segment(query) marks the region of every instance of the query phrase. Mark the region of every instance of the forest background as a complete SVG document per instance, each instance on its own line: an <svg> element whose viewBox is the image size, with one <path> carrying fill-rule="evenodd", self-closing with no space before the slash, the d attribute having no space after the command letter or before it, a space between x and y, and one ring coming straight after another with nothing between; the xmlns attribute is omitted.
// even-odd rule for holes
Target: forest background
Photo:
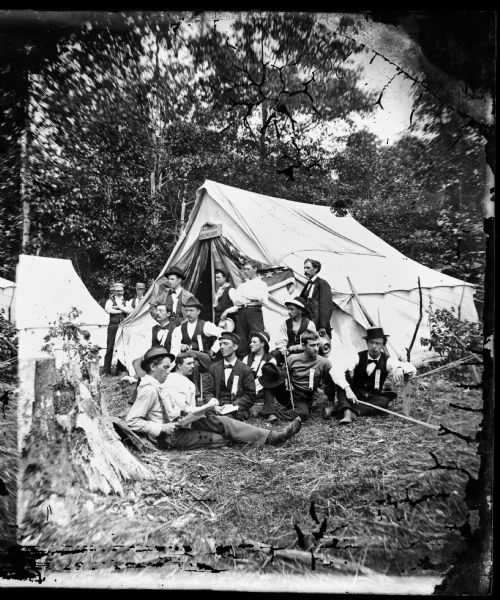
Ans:
<svg viewBox="0 0 500 600"><path fill-rule="evenodd" d="M107 297L109 281L122 280L131 296L136 280L149 282L158 275L187 219L197 189L206 178L259 193L305 202L329 205L339 215L347 210L364 225L407 256L430 267L479 285L477 299L482 300L484 241L481 206L485 175L484 140L477 126L428 89L438 89L441 76L446 90L446 76L428 68L409 92L413 106L406 128L391 142L379 138L362 123L383 107L391 85L413 76L398 65L376 92L362 84L374 61L391 61L357 40L356 32L364 29L363 16L266 13L237 13L225 20L204 14L188 19L180 13L79 13L62 25L39 10L40 25L29 30L4 14L0 48L10 60L0 75L3 106L0 133L0 275L14 280L18 252L69 258L93 295L101 301ZM471 28L491 32L491 18L478 12ZM485 61L481 81L492 67Z"/></svg>

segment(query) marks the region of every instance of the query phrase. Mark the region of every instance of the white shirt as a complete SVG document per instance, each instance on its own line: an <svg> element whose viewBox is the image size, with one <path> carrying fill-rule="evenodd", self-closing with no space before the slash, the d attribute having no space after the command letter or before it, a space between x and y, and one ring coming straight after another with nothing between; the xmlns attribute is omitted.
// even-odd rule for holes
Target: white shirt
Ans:
<svg viewBox="0 0 500 600"><path fill-rule="evenodd" d="M133 431L147 434L155 438L159 436L161 432L161 428L164 421L162 408L160 403L161 401L169 419L176 414L176 410L169 393L162 389L161 385L156 379L149 375L145 375L141 379L136 400L130 409L125 419L126 422Z"/></svg>
<svg viewBox="0 0 500 600"><path fill-rule="evenodd" d="M335 384L344 389L349 386L345 376L346 371L353 372L356 365L359 365L359 355L352 352L343 358L334 362L330 373ZM408 362L403 362L391 356L387 358L387 371L392 375L398 367L402 368L404 374L415 375L416 371L415 366ZM369 364L367 368L367 374L369 366L372 373L377 365L372 366Z"/></svg>
<svg viewBox="0 0 500 600"><path fill-rule="evenodd" d="M167 413L170 421L180 416L182 410L196 408L195 395L195 384L182 374L176 372L172 372L167 377L165 381L161 386L162 391L166 392L171 402L171 409Z"/></svg>
<svg viewBox="0 0 500 600"><path fill-rule="evenodd" d="M276 348L282 352L286 351L288 342L288 335L286 323L286 320L281 323L279 334L279 338L276 343ZM307 327L307 331L316 332L316 327L313 321L310 319ZM297 322L293 321L292 323L292 327L295 333L297 332L300 326L301 321Z"/></svg>
<svg viewBox="0 0 500 600"><path fill-rule="evenodd" d="M179 299L182 293L183 289L184 288L180 287L176 290L172 290L172 294L170 296L170 291L168 297L171 298L172 302L172 313L176 312Z"/></svg>
<svg viewBox="0 0 500 600"><path fill-rule="evenodd" d="M126 315L132 311L128 308L127 304L123 297L115 297L114 301L111 298L106 301L104 309L108 314L120 314L117 312L110 312L117 310L112 307L115 306L123 307Z"/></svg>
<svg viewBox="0 0 500 600"><path fill-rule="evenodd" d="M224 374L225 384L227 385L232 370L228 369L225 369L226 365L230 365L234 368L237 359L236 355L230 360L225 359L223 360Z"/></svg>
<svg viewBox="0 0 500 600"><path fill-rule="evenodd" d="M318 274L315 274L312 278L307 281L305 285L306 285L310 282L313 284L311 285L307 296L309 299L312 298L313 293L314 291L315 283L318 277Z"/></svg>
<svg viewBox="0 0 500 600"><path fill-rule="evenodd" d="M136 297L127 301L126 304L126 308L129 309L129 312L132 312L134 309L133 303L135 299L135 308L137 308L144 299L144 295L142 298L138 298Z"/></svg>
<svg viewBox="0 0 500 600"><path fill-rule="evenodd" d="M257 302L261 304L266 304L268 301L268 288L265 282L257 275L254 279L245 281L239 285L236 289L231 289L229 292L229 296L233 302L234 305L239 306L244 306L252 302L252 303Z"/></svg>
<svg viewBox="0 0 500 600"><path fill-rule="evenodd" d="M217 338L211 348L204 348L200 351L208 352L210 349L215 353L220 349L218 338L224 330L207 320L203 327L203 331L204 335ZM181 326L179 325L174 330L172 334L171 353L175 356L180 353L180 349L182 338ZM198 322L198 320L192 323L186 321L189 338L192 338Z"/></svg>
<svg viewBox="0 0 500 600"><path fill-rule="evenodd" d="M170 321L167 321L164 325L159 324L160 328L157 332L157 339L160 344L163 345L164 341L168 334Z"/></svg>

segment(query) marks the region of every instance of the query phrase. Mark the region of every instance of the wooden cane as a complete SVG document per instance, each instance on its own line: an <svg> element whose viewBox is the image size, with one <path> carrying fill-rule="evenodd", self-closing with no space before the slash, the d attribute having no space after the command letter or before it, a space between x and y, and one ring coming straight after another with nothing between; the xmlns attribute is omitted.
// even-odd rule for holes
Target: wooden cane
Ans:
<svg viewBox="0 0 500 600"><path fill-rule="evenodd" d="M375 409L395 416L403 419L426 427L435 430L439 430L440 426L428 423L423 422L408 416L403 415L395 412L375 405L358 399L357 402L358 403L368 406Z"/></svg>

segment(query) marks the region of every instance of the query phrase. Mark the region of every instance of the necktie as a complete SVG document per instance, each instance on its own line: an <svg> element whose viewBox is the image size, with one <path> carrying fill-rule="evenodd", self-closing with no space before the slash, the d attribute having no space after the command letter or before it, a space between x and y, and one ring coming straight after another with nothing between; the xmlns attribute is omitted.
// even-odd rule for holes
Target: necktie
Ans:
<svg viewBox="0 0 500 600"><path fill-rule="evenodd" d="M225 363L224 366L224 374L225 384L227 385L228 380L231 374L232 368L233 370L233 365Z"/></svg>
<svg viewBox="0 0 500 600"><path fill-rule="evenodd" d="M367 368L366 370L367 374L367 375L371 375L375 369L378 361L378 359L368 359Z"/></svg>

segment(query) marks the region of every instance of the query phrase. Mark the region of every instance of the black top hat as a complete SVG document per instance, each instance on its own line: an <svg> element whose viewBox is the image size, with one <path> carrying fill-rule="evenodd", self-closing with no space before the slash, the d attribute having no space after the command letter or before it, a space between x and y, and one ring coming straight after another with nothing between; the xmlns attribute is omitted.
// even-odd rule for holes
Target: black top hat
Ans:
<svg viewBox="0 0 500 600"><path fill-rule="evenodd" d="M266 332L255 331L251 331L249 335L249 340L253 337L258 337L264 344L268 351L269 349L270 335Z"/></svg>
<svg viewBox="0 0 500 600"><path fill-rule="evenodd" d="M262 375L258 377L258 379L261 385L266 388L273 388L284 383L285 378L282 372L279 367L275 364L271 362L266 362L262 367Z"/></svg>
<svg viewBox="0 0 500 600"><path fill-rule="evenodd" d="M377 338L386 338L390 336L386 334L385 334L382 327L369 327L366 331L366 336L363 336L363 339L368 340L374 339Z"/></svg>
<svg viewBox="0 0 500 600"><path fill-rule="evenodd" d="M238 345L240 344L240 338L236 333L228 331L223 331L220 335L218 339L220 340L227 339L231 340L234 343Z"/></svg>
<svg viewBox="0 0 500 600"><path fill-rule="evenodd" d="M179 277L183 279L187 278L186 277L185 273L179 268L175 266L171 267L165 271L164 276L167 277L171 274L177 275Z"/></svg>
<svg viewBox="0 0 500 600"><path fill-rule="evenodd" d="M147 371L150 361L156 358L160 358L169 357L172 362L176 361L175 360L175 356L167 351L164 347L160 346L154 346L148 350L144 355L140 365L143 370Z"/></svg>
<svg viewBox="0 0 500 600"><path fill-rule="evenodd" d="M183 308L188 308L192 307L197 308L201 310L203 306L194 296L190 298L183 304Z"/></svg>

